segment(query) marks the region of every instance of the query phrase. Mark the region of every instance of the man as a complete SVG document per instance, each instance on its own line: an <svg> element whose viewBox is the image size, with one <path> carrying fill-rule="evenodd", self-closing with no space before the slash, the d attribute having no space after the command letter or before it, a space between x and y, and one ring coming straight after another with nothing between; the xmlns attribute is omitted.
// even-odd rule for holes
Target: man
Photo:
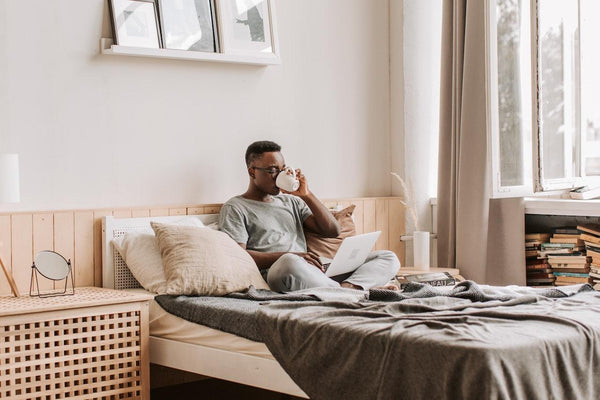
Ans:
<svg viewBox="0 0 600 400"><path fill-rule="evenodd" d="M301 186L294 192L286 192L275 186L278 173L285 173L285 161L278 144L268 141L260 141L251 144L247 149L245 157L249 179L248 189L244 194L231 198L222 207L219 218L219 229L227 233L248 252L255 261L272 291L285 292L315 287L344 287L365 290L377 286L385 285L396 273L400 265L396 255L390 251L376 251L371 253L363 265L351 274L330 278L325 275L324 268L317 255L307 252L304 229L314 232L326 237L337 237L341 229L332 214L309 189L306 178L299 169L295 172Z"/></svg>

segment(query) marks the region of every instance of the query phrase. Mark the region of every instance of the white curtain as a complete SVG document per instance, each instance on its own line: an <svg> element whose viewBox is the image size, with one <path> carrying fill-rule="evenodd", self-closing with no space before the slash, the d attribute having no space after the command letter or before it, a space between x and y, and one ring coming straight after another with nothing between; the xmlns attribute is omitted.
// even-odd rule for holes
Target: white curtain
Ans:
<svg viewBox="0 0 600 400"><path fill-rule="evenodd" d="M439 167L438 188L438 265L443 266L454 266L460 269L462 275L479 283L500 285L509 284L525 284L524 215L523 199L490 199L489 188L489 167L487 147L487 134L485 78L485 17L484 0L444 0L442 36Z"/></svg>

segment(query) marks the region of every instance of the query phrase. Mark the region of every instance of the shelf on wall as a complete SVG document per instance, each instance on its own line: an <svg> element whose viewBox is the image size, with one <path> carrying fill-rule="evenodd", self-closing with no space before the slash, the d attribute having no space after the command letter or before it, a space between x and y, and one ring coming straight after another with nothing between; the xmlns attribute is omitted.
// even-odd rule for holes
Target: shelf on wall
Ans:
<svg viewBox="0 0 600 400"><path fill-rule="evenodd" d="M196 61L221 62L264 66L282 64L278 55L272 53L256 55L242 55L217 53L199 52L179 50L133 47L114 45L112 38L101 38L100 41L101 54L114 55L144 57L172 59Z"/></svg>

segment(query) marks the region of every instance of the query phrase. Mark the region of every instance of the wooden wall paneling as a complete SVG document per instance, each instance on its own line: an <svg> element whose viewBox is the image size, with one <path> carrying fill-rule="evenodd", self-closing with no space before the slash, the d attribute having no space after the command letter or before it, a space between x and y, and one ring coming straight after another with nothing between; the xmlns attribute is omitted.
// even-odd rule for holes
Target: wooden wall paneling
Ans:
<svg viewBox="0 0 600 400"><path fill-rule="evenodd" d="M97 210L93 212L94 216L93 236L94 254L94 286L101 287L102 285L102 217L107 216L112 216L112 210Z"/></svg>
<svg viewBox="0 0 600 400"><path fill-rule="evenodd" d="M74 211L68 212L54 212L54 250L63 256L67 260L71 259L72 272L75 279L75 286L79 285L76 279L79 267L75 259L75 242L74 219Z"/></svg>
<svg viewBox="0 0 600 400"><path fill-rule="evenodd" d="M77 286L93 286L95 278L94 269L94 211L77 211L74 215L74 234L76 239L74 243L74 258L73 263L77 264L74 277Z"/></svg>
<svg viewBox="0 0 600 400"><path fill-rule="evenodd" d="M132 210L130 209L114 209L112 213L115 218L131 218L132 216Z"/></svg>
<svg viewBox="0 0 600 400"><path fill-rule="evenodd" d="M186 215L187 211L187 208L170 208L169 210L169 214L167 214L171 216L180 215Z"/></svg>
<svg viewBox="0 0 600 400"><path fill-rule="evenodd" d="M204 206L205 214L217 214L220 212L221 206L222 205L206 205L208 206Z"/></svg>
<svg viewBox="0 0 600 400"><path fill-rule="evenodd" d="M347 200L343 201L339 201L338 204L337 204L340 209L343 209L351 205L353 203L350 201L346 201Z"/></svg>
<svg viewBox="0 0 600 400"><path fill-rule="evenodd" d="M135 218L144 217L149 217L150 215L150 210L146 208L144 209L133 209L131 212L131 216Z"/></svg>
<svg viewBox="0 0 600 400"><path fill-rule="evenodd" d="M405 245L400 239L401 236L405 234L405 209L398 199L388 199L389 219L389 224L388 228L389 236L389 249L393 251L397 254L402 266L406 266L405 259Z"/></svg>
<svg viewBox="0 0 600 400"><path fill-rule="evenodd" d="M151 217L160 216L168 216L169 214L169 209L167 208L153 208L151 209L150 210L150 215Z"/></svg>
<svg viewBox="0 0 600 400"><path fill-rule="evenodd" d="M33 260L33 247L32 243L33 233L33 219L32 214L14 214L11 219L12 227L12 273L17 286L21 295L29 292L29 288L31 273L31 267Z"/></svg>
<svg viewBox="0 0 600 400"><path fill-rule="evenodd" d="M38 214L33 214L33 260L38 252L45 250L54 250L54 228L53 213L40 213ZM40 291L47 291L55 288L54 282L38 275L38 279Z"/></svg>
<svg viewBox="0 0 600 400"><path fill-rule="evenodd" d="M7 270L12 273L12 248L11 225L11 215L0 215L0 257ZM10 286L0 267L0 295L6 295L11 293Z"/></svg>
<svg viewBox="0 0 600 400"><path fill-rule="evenodd" d="M377 250L389 249L389 234L388 230L389 220L389 214L388 203L386 199L375 199L375 206L376 209L375 214L375 219L376 229L381 231L380 237L376 243L375 248Z"/></svg>
<svg viewBox="0 0 600 400"><path fill-rule="evenodd" d="M30 268L34 255L39 251L46 249L53 249L72 261L76 286L102 286L102 278L101 217L113 214L116 218L152 216L214 214L220 212L221 204L201 204L196 206L164 208L104 209L89 211L84 210L51 212L6 214L0 215L0 254L8 268L11 269L20 290L24 293L29 292ZM351 204L356 204L354 216L357 233L361 233L382 230L382 235L375 248L395 251L403 262L404 246L398 239L405 231L404 220L405 210L396 198L359 198L357 199L334 199L323 202L328 206L336 206L345 207ZM0 294L10 293L10 288L6 280L0 278Z"/></svg>
<svg viewBox="0 0 600 400"><path fill-rule="evenodd" d="M327 208L332 209L330 208L335 208L337 206L337 202L335 201L323 201L323 203Z"/></svg>
<svg viewBox="0 0 600 400"><path fill-rule="evenodd" d="M363 201L363 232L366 233L371 232L376 230L375 216L376 214L376 207L375 200L371 199L368 199Z"/></svg>
<svg viewBox="0 0 600 400"><path fill-rule="evenodd" d="M361 200L351 202L356 205L353 215L357 234L365 233L364 232L364 202Z"/></svg>
<svg viewBox="0 0 600 400"><path fill-rule="evenodd" d="M188 207L187 210L187 215L200 215L205 214L204 209L204 207Z"/></svg>

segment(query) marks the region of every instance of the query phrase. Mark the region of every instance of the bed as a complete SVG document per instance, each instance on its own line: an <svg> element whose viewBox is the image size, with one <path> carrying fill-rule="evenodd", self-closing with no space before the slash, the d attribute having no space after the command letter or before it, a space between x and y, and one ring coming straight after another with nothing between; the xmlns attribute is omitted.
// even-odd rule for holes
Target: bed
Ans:
<svg viewBox="0 0 600 400"><path fill-rule="evenodd" d="M490 398L495 399L598 398L600 392L600 294L587 285L540 290L522 287L490 287L467 281L450 288L432 288L417 283L409 285L405 292L371 291L368 300L361 302L328 298L317 290L305 296L318 296L259 305L255 317L264 344L242 338L235 334L204 327L204 336L223 340L189 340L183 332L195 329L186 322L178 333L169 332L172 322L181 319L158 309L151 318L150 359L153 363L302 397L319 399L342 398L471 399ZM103 222L103 285L117 289L128 289L138 286L120 257L110 246L111 238L148 225L151 220L167 223L181 217L137 218L115 219L108 216ZM194 216L209 224L216 216ZM176 301L198 301L203 299L182 298ZM237 343L226 347L224 342Z"/></svg>
<svg viewBox="0 0 600 400"><path fill-rule="evenodd" d="M200 327L203 332L199 333L195 324L169 314L153 301L150 307L150 362L155 364L270 390L305 398L309 398L293 381L269 352L265 345L227 333L206 327ZM111 240L126 233L150 228L150 221L166 223L180 221L182 216L147 217L141 218L116 218L109 216L102 219L102 241L103 287L120 290L131 289L144 290L133 276L120 255L111 244ZM217 213L184 217L199 220L206 225L214 224L218 217ZM179 327L174 334L173 326Z"/></svg>

